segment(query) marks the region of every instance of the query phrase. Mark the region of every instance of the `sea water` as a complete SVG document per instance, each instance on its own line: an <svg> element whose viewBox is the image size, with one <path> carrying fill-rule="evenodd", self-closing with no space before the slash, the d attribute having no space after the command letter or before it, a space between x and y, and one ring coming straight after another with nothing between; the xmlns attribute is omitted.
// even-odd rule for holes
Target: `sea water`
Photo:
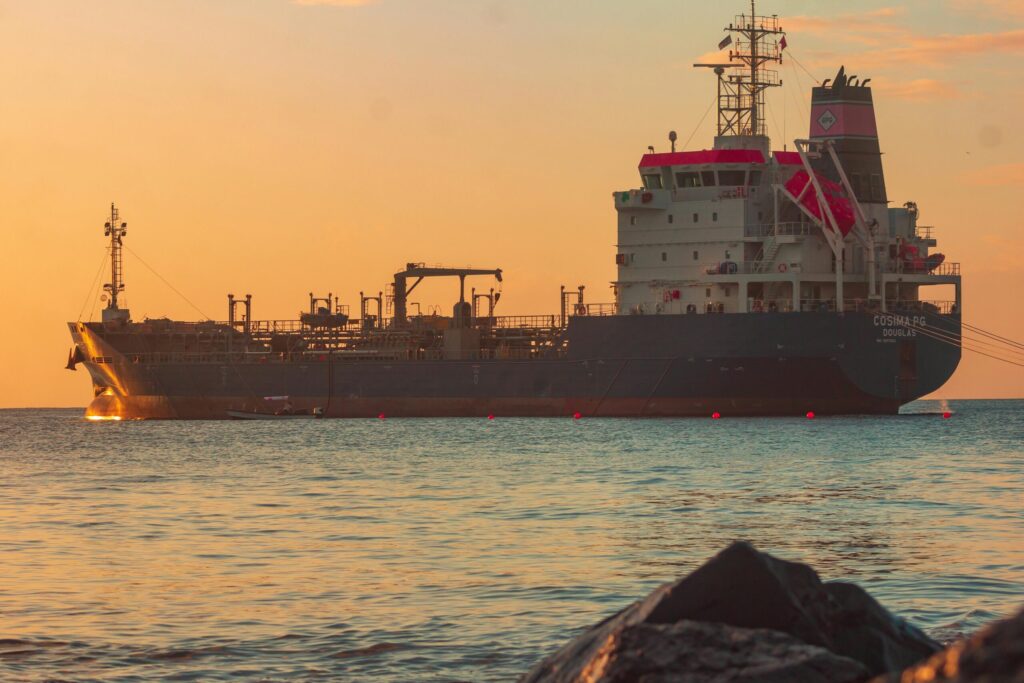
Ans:
<svg viewBox="0 0 1024 683"><path fill-rule="evenodd" d="M0 681L268 680L510 681L586 627L633 602L659 584L684 575L737 538L781 557L811 563L824 578L859 582L891 610L943 639L970 631L1024 603L1024 400L912 404L902 416L777 419L483 419L242 422L86 422L78 410L0 410Z"/></svg>

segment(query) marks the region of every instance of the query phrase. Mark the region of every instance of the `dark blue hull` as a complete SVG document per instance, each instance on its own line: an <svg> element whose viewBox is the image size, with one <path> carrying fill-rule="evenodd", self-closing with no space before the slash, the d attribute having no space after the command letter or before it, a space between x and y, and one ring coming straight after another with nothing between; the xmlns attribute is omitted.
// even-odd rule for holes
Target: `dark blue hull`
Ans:
<svg viewBox="0 0 1024 683"><path fill-rule="evenodd" d="M520 360L414 360L392 361L341 360L329 355L306 361L135 363L111 348L102 349L109 363L86 362L99 393L88 410L89 415L168 419L222 419L229 410L259 410L265 396L288 396L296 409L323 408L329 417L532 416L666 416L721 415L884 414L897 412L901 405L937 390L950 378L960 361L960 347L932 336L939 333L960 338L959 316L908 314L906 318L864 313L753 314L573 317L567 331L568 348L560 358ZM104 347L104 343L92 331L71 326L79 346ZM930 334L914 330L923 322Z"/></svg>

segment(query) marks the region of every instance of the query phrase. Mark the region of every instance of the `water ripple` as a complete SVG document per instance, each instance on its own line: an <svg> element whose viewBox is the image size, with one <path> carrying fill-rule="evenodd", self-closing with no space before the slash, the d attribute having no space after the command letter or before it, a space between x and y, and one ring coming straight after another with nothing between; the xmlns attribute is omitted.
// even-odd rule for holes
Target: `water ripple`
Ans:
<svg viewBox="0 0 1024 683"><path fill-rule="evenodd" d="M0 576L0 679L7 681L284 680L509 681L581 629L623 607L666 580L685 574L732 540L747 539L780 556L811 562L826 579L858 581L890 608L947 641L1007 612L1024 598L1024 553L1020 490L1024 489L1024 402L953 402L954 419L942 420L933 404L916 404L914 417L698 420L413 420L270 423L85 423L77 411L0 411L0 520L5 571Z"/></svg>

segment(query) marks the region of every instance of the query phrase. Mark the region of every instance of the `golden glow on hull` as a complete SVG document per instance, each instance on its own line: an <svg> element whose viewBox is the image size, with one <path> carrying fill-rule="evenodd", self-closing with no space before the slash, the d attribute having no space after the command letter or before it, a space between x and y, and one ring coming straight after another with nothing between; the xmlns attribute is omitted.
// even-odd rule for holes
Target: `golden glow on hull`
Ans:
<svg viewBox="0 0 1024 683"><path fill-rule="evenodd" d="M122 417L117 415L113 415L109 416L105 415L87 415L85 419L89 421L97 422L118 421L122 421Z"/></svg>

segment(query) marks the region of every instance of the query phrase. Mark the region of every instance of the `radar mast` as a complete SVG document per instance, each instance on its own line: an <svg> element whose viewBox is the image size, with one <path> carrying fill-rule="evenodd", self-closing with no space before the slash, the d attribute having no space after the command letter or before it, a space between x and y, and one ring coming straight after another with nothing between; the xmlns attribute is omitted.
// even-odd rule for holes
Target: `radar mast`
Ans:
<svg viewBox="0 0 1024 683"><path fill-rule="evenodd" d="M699 67L713 67L719 79L717 136L765 136L765 90L782 85L778 72L765 67L771 63L782 64L782 53L786 46L783 30L776 15L766 17L756 15L756 0L751 0L751 13L738 15L725 30L729 36L719 44L721 49L731 45L728 64L695 64Z"/></svg>

